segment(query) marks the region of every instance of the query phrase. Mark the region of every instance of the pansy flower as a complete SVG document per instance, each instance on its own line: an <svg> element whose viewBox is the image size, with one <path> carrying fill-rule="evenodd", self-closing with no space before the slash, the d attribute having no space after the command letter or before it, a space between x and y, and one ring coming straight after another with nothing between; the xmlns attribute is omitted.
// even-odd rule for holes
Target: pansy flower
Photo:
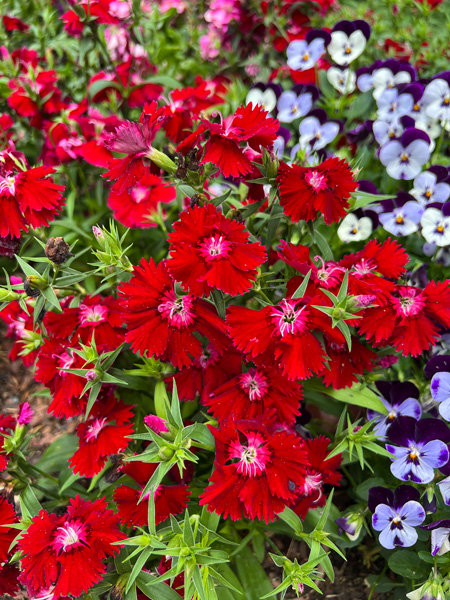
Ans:
<svg viewBox="0 0 450 600"><path fill-rule="evenodd" d="M421 405L418 400L419 396L419 390L410 382L394 382L382 381L376 383L377 387L382 394L379 398L387 410L387 415L368 409L367 414L367 418L374 421L374 433L380 437L385 437L388 429L397 418L401 416L407 416L412 417L416 420L420 419L422 412Z"/></svg>
<svg viewBox="0 0 450 600"><path fill-rule="evenodd" d="M392 211L387 211L379 215L379 219L385 230L396 236L401 237L409 235L419 230L419 223L424 211L424 207L415 201L411 200L407 200L408 194L404 198L406 201L399 206L393 206Z"/></svg>
<svg viewBox="0 0 450 600"><path fill-rule="evenodd" d="M244 225L235 220L226 218L213 204L209 203L202 207L197 206L181 213L180 218L173 226L174 232L168 235L170 258L167 263L167 268L175 280L182 283L183 288L195 296L209 295L214 288L234 296L245 293L251 288L257 274L257 268L266 260L266 252L263 246L257 242L249 243L249 235Z"/></svg>
<svg viewBox="0 0 450 600"><path fill-rule="evenodd" d="M425 88L423 97L423 101L426 113L429 117L448 122L450 121L450 70L436 75L433 79Z"/></svg>
<svg viewBox="0 0 450 600"><path fill-rule="evenodd" d="M408 63L398 61L394 59L388 59L378 66L374 72L372 79L373 95L376 101L382 95L385 90L392 89L402 84L408 84L416 79L416 70Z"/></svg>
<svg viewBox="0 0 450 600"><path fill-rule="evenodd" d="M441 371L434 374L431 380L431 384L430 388L431 394L434 400L439 403L439 413L446 421L450 421L450 373Z"/></svg>
<svg viewBox="0 0 450 600"><path fill-rule="evenodd" d="M442 520L435 521L426 525L422 525L420 528L431 532L431 552L432 556L440 556L445 554L450 551L450 519L440 519Z"/></svg>
<svg viewBox="0 0 450 600"><path fill-rule="evenodd" d="M341 222L338 228L337 233L340 240L345 243L348 243L360 241L367 239L372 233L373 225L372 221L367 215L360 218L353 212L347 214Z"/></svg>
<svg viewBox="0 0 450 600"><path fill-rule="evenodd" d="M355 72L345 68L331 67L327 70L327 78L330 84L341 94L351 94L355 90L356 86L356 77Z"/></svg>
<svg viewBox="0 0 450 600"><path fill-rule="evenodd" d="M420 492L411 486L401 485L394 491L381 487L371 488L369 492L369 509L373 512L372 521L373 528L380 532L379 541L382 546L390 550L397 546L404 547L414 546L418 538L418 534L415 528L421 524L426 518L425 511L419 502L420 498Z"/></svg>
<svg viewBox="0 0 450 600"><path fill-rule="evenodd" d="M299 142L300 148L305 149L309 148L315 151L322 149L334 140L340 131L340 125L335 121L330 121L325 112L321 109L315 109L306 117L301 122L299 128L300 138Z"/></svg>
<svg viewBox="0 0 450 600"><path fill-rule="evenodd" d="M444 247L450 245L450 203L446 203L441 211L440 209L434 207L426 208L421 218L422 234L426 241L430 244L440 247Z"/></svg>
<svg viewBox="0 0 450 600"><path fill-rule="evenodd" d="M19 541L19 548L23 554L21 561L22 571L20 579L34 595L44 589L52 589L53 599L71 595L76 597L87 591L101 580L106 571L105 558L113 556L120 551L120 546L114 543L125 539L126 535L121 532L118 526L119 520L112 510L108 509L106 500L102 498L93 502L77 497L70 499L66 513L60 516L41 510L33 519Z"/></svg>
<svg viewBox="0 0 450 600"><path fill-rule="evenodd" d="M129 527L146 525L148 521L148 503L149 493L141 499L143 489L154 473L158 465L154 463L146 463L139 461L130 461L119 468L121 472L133 480L139 489L124 484L117 487L112 495L117 508L120 521ZM184 484L176 485L159 484L154 494L155 504L155 521L157 525L172 515L178 514L185 509L190 495L189 486Z"/></svg>
<svg viewBox="0 0 450 600"><path fill-rule="evenodd" d="M304 40L295 40L290 43L287 49L287 63L288 67L295 71L304 71L312 68L325 52L325 47L330 43L331 39L330 34L324 31L313 30L308 32Z"/></svg>
<svg viewBox="0 0 450 600"><path fill-rule="evenodd" d="M450 184L445 181L448 177L448 170L444 167L438 166L434 166L423 172L414 179L414 187L409 193L416 198L417 201L424 205L434 202L444 203L450 198Z"/></svg>
<svg viewBox="0 0 450 600"><path fill-rule="evenodd" d="M350 21L345 20L337 22L331 33L331 42L327 45L327 50L334 62L341 66L346 66L361 55L370 36L370 26L365 21L361 20Z"/></svg>
<svg viewBox="0 0 450 600"><path fill-rule="evenodd" d="M413 107L414 103L414 99L411 93L408 93L408 88L401 92L397 88L383 90L383 93L378 96L377 101L378 110L377 113L377 118L382 121L391 122L398 119L403 116L409 114Z"/></svg>
<svg viewBox="0 0 450 600"><path fill-rule="evenodd" d="M278 100L277 106L278 112L277 116L279 121L283 123L290 123L296 119L302 117L308 114L312 108L314 101L318 98L319 92L315 86L295 86L293 90L286 91L282 93Z"/></svg>
<svg viewBox="0 0 450 600"><path fill-rule="evenodd" d="M412 128L405 131L399 140L390 141L381 148L379 157L381 162L386 168L388 174L394 179L400 180L402 179L409 180L414 178L420 173L422 166L430 159L430 138L426 133L418 129Z"/></svg>
<svg viewBox="0 0 450 600"><path fill-rule="evenodd" d="M277 180L279 184L280 198L280 203L285 214L295 222L303 220L315 220L319 214L323 214L325 221L328 225L339 220L346 215L349 205L348 200L357 187L357 183L347 162L334 157L326 160L315 167L301 167L297 165L288 166L284 163L280 163Z"/></svg>
<svg viewBox="0 0 450 600"><path fill-rule="evenodd" d="M405 115L399 118L395 118L390 121L380 120L375 120L372 124L372 132L376 140L380 146L383 146L392 140L400 138L405 130L412 127L415 127L415 121L410 116Z"/></svg>
<svg viewBox="0 0 450 600"><path fill-rule="evenodd" d="M274 425L274 415L265 416L250 420L239 420L230 419L217 428L209 427L215 438L216 455L215 468L209 480L212 484L207 487L200 497L200 505L207 505L207 510L228 517L235 521L245 517L253 520L260 519L267 523L274 520L277 514L283 511L286 505L291 505L298 494L295 490L303 489L308 463L302 439L296 435Z"/></svg>
<svg viewBox="0 0 450 600"><path fill-rule="evenodd" d="M187 366L195 359L202 355L202 344L193 333L197 332L206 337L212 342L219 353L223 353L229 342L225 330L225 325L211 304L190 295L177 297L174 290L174 284L167 270L166 262L161 262L156 266L153 260L147 261L142 259L139 266L134 267L132 279L118 287L123 308L122 316L127 326L126 341L130 343L133 351L143 353L148 352L148 357L153 355L178 367Z"/></svg>
<svg viewBox="0 0 450 600"><path fill-rule="evenodd" d="M391 466L391 471L395 477L404 481L410 480L416 483L428 483L433 480L435 473L434 469L444 466L449 461L449 451L446 444L450 441L450 431L447 425L438 419L428 418L417 421L413 417L401 416L391 425L387 433L390 443L386 445L386 449L395 456Z"/></svg>

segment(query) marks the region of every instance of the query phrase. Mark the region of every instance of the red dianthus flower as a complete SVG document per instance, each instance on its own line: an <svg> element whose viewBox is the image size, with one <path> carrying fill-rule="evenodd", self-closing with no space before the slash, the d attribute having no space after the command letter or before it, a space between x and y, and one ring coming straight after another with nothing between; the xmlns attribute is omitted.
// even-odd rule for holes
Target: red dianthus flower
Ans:
<svg viewBox="0 0 450 600"><path fill-rule="evenodd" d="M14 509L4 496L0 496L0 564L6 562L8 559L8 553L10 545L17 535L17 529L5 527L7 525L15 523L17 519ZM0 565L0 574L2 568Z"/></svg>
<svg viewBox="0 0 450 600"><path fill-rule="evenodd" d="M41 510L24 533L19 542L19 548L24 554L20 579L33 593L53 587L54 598L71 595L76 597L87 591L101 579L106 570L103 560L119 552L121 546L112 544L127 538L118 528L118 517L108 508L105 498L91 502L78 497L72 499L65 515L60 516Z"/></svg>
<svg viewBox="0 0 450 600"><path fill-rule="evenodd" d="M208 296L214 288L234 296L248 292L256 278L257 269L266 259L266 251L259 242L250 243L248 233L243 225L234 220L228 219L211 203L201 207L195 207L182 213L179 220L173 225L174 231L168 237L170 244L169 252L171 257L167 263L167 268L175 280L182 283L183 288L195 296Z"/></svg>
<svg viewBox="0 0 450 600"><path fill-rule="evenodd" d="M202 355L202 344L193 332L197 332L207 337L221 355L229 343L224 322L220 319L212 305L202 300L194 298L190 295L177 297L174 291L173 283L164 262L156 266L153 260L148 261L142 259L140 265L134 268L133 275L130 281L121 285L118 291L122 294L123 318L127 326L126 341L130 343L133 351L143 353L147 351L149 356L153 355L178 367L187 366L195 359Z"/></svg>
<svg viewBox="0 0 450 600"><path fill-rule="evenodd" d="M61 194L65 187L55 184L49 175L55 172L54 169L41 166L25 171L0 177L0 201L2 208L0 212L0 237L5 237L9 235L13 237L19 237L21 231L28 231L29 227L37 228L43 226L48 226L49 222L54 220L55 216L61 209L64 203Z"/></svg>
<svg viewBox="0 0 450 600"><path fill-rule="evenodd" d="M333 156L316 167L302 167L295 165L289 166L284 163L280 163L277 180L279 184L280 198L280 203L286 215L296 222L303 220L307 221L316 219L318 215L323 214L326 224L337 222L346 215L349 205L348 201L351 193L357 189L358 184L354 179L348 163Z"/></svg>
<svg viewBox="0 0 450 600"><path fill-rule="evenodd" d="M273 422L273 415L256 419L236 421L230 420L222 424L219 429L209 427L215 438L216 450L215 470L210 478L211 485L207 487L200 497L200 505L207 505L207 510L238 521L242 516L252 519L262 519L267 523L274 520L277 514L283 511L286 505L291 505L298 494L293 490L303 488L308 465L307 456L303 448L303 440L293 433L277 429Z"/></svg>

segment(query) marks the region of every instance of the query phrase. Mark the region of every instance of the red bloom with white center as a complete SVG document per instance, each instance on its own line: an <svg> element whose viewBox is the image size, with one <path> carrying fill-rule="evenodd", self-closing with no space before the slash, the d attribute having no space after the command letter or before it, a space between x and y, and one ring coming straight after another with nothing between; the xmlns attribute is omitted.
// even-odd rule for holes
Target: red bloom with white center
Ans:
<svg viewBox="0 0 450 600"><path fill-rule="evenodd" d="M5 527L7 525L15 523L17 519L14 509L4 496L0 496L0 563L5 563L8 559L8 552L11 544L17 535L17 529ZM2 568L0 565L0 575Z"/></svg>
<svg viewBox="0 0 450 600"><path fill-rule="evenodd" d="M86 398L81 395L87 380L77 375L63 371L62 369L87 368L93 368L93 365L85 365L84 360L71 350L67 344L49 337L41 348L37 364L35 378L38 382L49 388L54 397L47 411L57 417L72 417L81 414L86 406Z"/></svg>
<svg viewBox="0 0 450 600"><path fill-rule="evenodd" d="M234 296L248 292L256 278L257 269L266 259L266 251L259 242L252 243L248 241L249 235L244 226L235 220L227 219L212 203L201 207L197 206L182 213L179 220L173 224L174 232L167 237L170 243L169 253L171 257L167 263L167 268L175 280L182 283L183 288L195 296L208 296L214 288Z"/></svg>
<svg viewBox="0 0 450 600"><path fill-rule="evenodd" d="M268 410L275 409L277 414L277 423L292 424L300 413L300 402L303 396L301 387L296 383L290 381L276 372L273 368L251 368L246 372L239 375L224 384L217 387L202 402L220 423L233 416L237 420L246 418L251 419L263 416Z"/></svg>
<svg viewBox="0 0 450 600"><path fill-rule="evenodd" d="M390 345L405 356L410 355L415 356L435 345L440 336L440 327L450 328L450 295L449 280L442 282L429 282L424 290L411 286L397 286L395 292L391 294L384 300L379 300L376 307L365 309L363 318L359 321L359 331L366 336L367 340L376 346L385 346Z"/></svg>
<svg viewBox="0 0 450 600"><path fill-rule="evenodd" d="M97 295L85 297L78 307L65 306L62 314L49 312L45 316L44 324L48 332L57 339L66 340L70 339L72 344L80 342L86 345L90 343L94 334L97 348L106 351L115 349L123 342L125 333L122 327L122 320L119 301L111 296L104 297Z"/></svg>
<svg viewBox="0 0 450 600"><path fill-rule="evenodd" d="M148 352L148 356L155 356L178 367L188 366L193 360L202 356L202 344L193 332L197 332L207 337L221 355L229 344L224 323L217 314L213 306L203 300L196 299L189 295L177 297L174 291L173 282L163 261L157 267L153 260L148 261L142 259L140 265L134 268L133 275L130 281L121 285L118 290L122 294L123 318L127 326L126 341L130 343L133 351L143 353Z"/></svg>
<svg viewBox="0 0 450 600"><path fill-rule="evenodd" d="M79 448L68 461L74 472L87 477L91 477L100 472L104 466L108 457L124 450L128 445L130 440L126 438L133 433L133 427L130 421L134 418L131 408L121 401L116 399L112 392L104 398L96 401L87 420L77 426L77 435L79 439Z"/></svg>
<svg viewBox="0 0 450 600"><path fill-rule="evenodd" d="M361 375L366 371L372 371L375 366L375 361L378 357L376 353L362 344L357 337L352 335L352 347L350 352L346 342L339 344L325 341L325 346L327 354L330 359L328 363L319 374L322 378L323 384L334 389L340 389L351 386L358 381L357 375Z"/></svg>
<svg viewBox="0 0 450 600"><path fill-rule="evenodd" d="M307 452L307 459L309 463L304 483L298 490L302 496L292 509L303 519L304 519L309 509L324 506L326 502L326 498L323 488L324 485L339 485L341 478L341 474L337 471L342 461L341 453L327 460L329 440L324 436L319 436L313 439L305 440L304 450Z"/></svg>
<svg viewBox="0 0 450 600"><path fill-rule="evenodd" d="M348 163L333 156L316 167L302 167L295 165L289 166L282 162L280 165L277 180L279 184L280 198L280 203L285 213L293 222L314 220L322 213L327 224L337 222L346 215L349 205L348 201L351 193L357 189L358 184L354 179Z"/></svg>
<svg viewBox="0 0 450 600"><path fill-rule="evenodd" d="M185 152L197 142L199 138L207 129L211 134L204 148L204 155L200 164L211 163L218 167L224 176L236 178L249 173L253 170L253 166L245 154L243 149L238 145L242 142L246 142L255 152L261 152L262 148L270 148L276 139L279 126L278 120L268 116L268 112L260 106L250 103L246 106L240 106L232 116L222 119L219 125L203 118L201 124L197 131L187 138L177 147L177 151Z"/></svg>
<svg viewBox="0 0 450 600"><path fill-rule="evenodd" d="M238 349L246 353L260 364L267 366L276 365L289 380L305 379L321 371L326 359L326 354L319 341L311 331L315 329L338 335L338 341L344 340L339 332L331 332L331 328L321 313L309 306L305 298L295 299L285 299L275 306L267 306L260 310L254 310L237 306L229 306L227 320L230 336Z"/></svg>
<svg viewBox="0 0 450 600"><path fill-rule="evenodd" d="M61 193L65 187L55 184L49 175L55 172L53 168L37 167L15 174L10 174L6 176L0 176L0 203L2 207L0 214L0 237L5 237L9 235L13 237L20 237L20 231L28 231L30 227L37 228L43 226L48 226L49 222L54 220L55 216L61 209L64 203Z"/></svg>
<svg viewBox="0 0 450 600"><path fill-rule="evenodd" d="M101 580L107 569L102 561L120 551L120 545L112 545L127 537L118 528L118 518L113 511L107 508L107 503L104 498L91 502L78 497L71 499L65 515L60 516L41 510L24 533L19 542L19 548L25 554L21 561L22 571L20 579L33 593L53 587L53 598L71 595L77 597Z"/></svg>
<svg viewBox="0 0 450 600"><path fill-rule="evenodd" d="M286 505L291 505L298 494L293 489L303 489L308 465L307 456L303 448L303 440L293 433L277 429L273 422L273 415L257 418L259 419L237 421L229 420L221 425L219 429L209 427L215 438L216 450L215 469L209 480L212 484L200 495L200 505L207 505L207 510L236 520L246 517L252 519L262 519L267 523L274 520L277 514L283 511Z"/></svg>
<svg viewBox="0 0 450 600"><path fill-rule="evenodd" d="M172 186L166 185L160 177L150 173L143 163L137 162L135 165L135 171L142 170L141 174L137 175L134 185L127 187L122 187L120 192L115 191L116 185L113 186L108 198L108 206L112 209L114 218L127 227L138 228L146 228L157 225L151 219L154 213L157 213L159 203L168 203L172 201L176 198L176 189Z"/></svg>
<svg viewBox="0 0 450 600"><path fill-rule="evenodd" d="M241 372L242 353L235 350L231 343L224 351L222 356L211 343L204 349L200 358L194 360L191 365L176 373L174 377L177 387L179 398L186 401L193 401L199 393L201 402L207 399L213 390ZM172 376L167 378L166 382L170 387L172 383Z"/></svg>
<svg viewBox="0 0 450 600"><path fill-rule="evenodd" d="M148 495L138 504L142 491L157 468L157 464L137 461L127 463L120 468L122 472L130 477L139 485L140 489L134 489L126 485L121 485L114 490L113 498L118 510L119 517L122 523L128 526L142 526L148 523ZM180 514L186 507L190 494L188 485L161 485L157 487L155 494L155 524L165 521L170 515Z"/></svg>

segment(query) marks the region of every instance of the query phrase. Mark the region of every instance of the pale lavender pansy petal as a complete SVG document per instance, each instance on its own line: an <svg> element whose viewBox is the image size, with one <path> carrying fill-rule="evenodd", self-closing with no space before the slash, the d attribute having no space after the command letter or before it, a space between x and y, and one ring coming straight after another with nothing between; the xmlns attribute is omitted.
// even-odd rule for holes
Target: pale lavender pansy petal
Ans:
<svg viewBox="0 0 450 600"><path fill-rule="evenodd" d="M439 412L442 417L447 421L450 421L450 399L448 399L439 404Z"/></svg>
<svg viewBox="0 0 450 600"><path fill-rule="evenodd" d="M439 372L432 376L430 388L431 394L434 400L438 402L442 402L446 400L450 399L450 373L446 372Z"/></svg>
<svg viewBox="0 0 450 600"><path fill-rule="evenodd" d="M379 504L376 509L372 517L372 522L373 528L377 531L381 531L390 525L393 517L395 517L396 513L393 508L385 504Z"/></svg>
<svg viewBox="0 0 450 600"><path fill-rule="evenodd" d="M393 140L384 145L381 149L379 157L381 163L385 166L387 166L394 161L398 160L401 156L404 150L402 145L398 140Z"/></svg>
<svg viewBox="0 0 450 600"><path fill-rule="evenodd" d="M400 511L400 515L403 523L405 523L411 526L417 526L423 523L424 519L425 521L426 514L424 509L419 502L413 500L405 503Z"/></svg>
<svg viewBox="0 0 450 600"><path fill-rule="evenodd" d="M401 529L391 529L390 527L386 527L380 534L379 541L382 546L388 549L392 549L398 546L405 547L409 547L415 544L418 538L418 534L414 528L406 524L403 524Z"/></svg>
<svg viewBox="0 0 450 600"><path fill-rule="evenodd" d="M445 505L450 505L450 476L444 479L437 484L438 485L444 500Z"/></svg>
<svg viewBox="0 0 450 600"><path fill-rule="evenodd" d="M408 398L397 407L396 411L398 415L414 417L417 421L419 419L422 413L422 409L420 403L414 398Z"/></svg>
<svg viewBox="0 0 450 600"><path fill-rule="evenodd" d="M449 528L440 527L432 530L431 539L431 552L432 556L441 555L449 551L448 543L448 539L450 531Z"/></svg>
<svg viewBox="0 0 450 600"><path fill-rule="evenodd" d="M392 446L394 445L387 444L386 446L386 450L395 456L396 459L406 459L406 458L409 454L409 449L404 447Z"/></svg>
<svg viewBox="0 0 450 600"><path fill-rule="evenodd" d="M339 125L334 122L327 122L322 127L322 138L325 143L325 145L333 141L339 132ZM315 147L317 148L317 143Z"/></svg>

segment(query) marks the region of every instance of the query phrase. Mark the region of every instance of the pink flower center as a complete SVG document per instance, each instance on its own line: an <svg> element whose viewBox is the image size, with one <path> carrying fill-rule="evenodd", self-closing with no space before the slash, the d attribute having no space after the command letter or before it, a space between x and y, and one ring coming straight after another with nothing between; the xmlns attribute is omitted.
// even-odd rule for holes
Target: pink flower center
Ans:
<svg viewBox="0 0 450 600"><path fill-rule="evenodd" d="M81 305L79 309L80 313L80 322L81 326L88 326L94 323L98 323L106 321L108 313L108 309L106 306L100 305Z"/></svg>
<svg viewBox="0 0 450 600"><path fill-rule="evenodd" d="M180 328L191 325L194 321L194 314L192 308L192 299L189 295L179 298L177 298L173 290L172 290L165 293L166 301L161 303L157 309L161 313L162 317L167 319L171 325Z"/></svg>
<svg viewBox="0 0 450 600"><path fill-rule="evenodd" d="M225 258L229 255L232 245L232 244L225 239L223 235L216 234L209 238L205 238L199 245L200 252L207 262L217 259L221 258Z"/></svg>
<svg viewBox="0 0 450 600"><path fill-rule="evenodd" d="M279 335L283 336L290 334L300 333L304 331L306 322L307 313L304 306L296 310L296 302L292 300L288 300L284 299L278 306L274 307L274 311L271 315L277 327Z"/></svg>
<svg viewBox="0 0 450 600"><path fill-rule="evenodd" d="M328 187L328 183L326 175L320 173L316 171L309 171L305 176L305 180L308 185L313 188L316 193Z"/></svg>
<svg viewBox="0 0 450 600"><path fill-rule="evenodd" d="M316 500L320 499L321 493L322 477L320 473L312 472L308 472L305 478L304 483L301 489L301 493L306 496L312 495L313 492L319 492L319 496Z"/></svg>
<svg viewBox="0 0 450 600"><path fill-rule="evenodd" d="M254 369L250 369L247 373L240 375L240 383L241 387L244 391L248 393L250 401L259 400L266 394L268 388L267 379L265 376L259 373Z"/></svg>
<svg viewBox="0 0 450 600"><path fill-rule="evenodd" d="M8 192L10 195L14 196L15 194L15 179L14 175L9 177L3 178L0 177L0 193Z"/></svg>
<svg viewBox="0 0 450 600"><path fill-rule="evenodd" d="M198 360L199 364L202 369L206 369L207 367L215 364L219 358L219 353L213 346L209 345L204 351Z"/></svg>
<svg viewBox="0 0 450 600"><path fill-rule="evenodd" d="M58 527L56 535L53 541L53 546L59 555L60 552L66 552L75 548L81 545L86 545L86 535L85 526L78 520L66 522L63 527Z"/></svg>
<svg viewBox="0 0 450 600"><path fill-rule="evenodd" d="M54 600L54 594L55 586L50 586L49 588L41 589L40 591L36 592L36 594L31 597L31 600Z"/></svg>
<svg viewBox="0 0 450 600"><path fill-rule="evenodd" d="M375 263L371 260L362 258L360 262L353 266L354 274L360 277L361 277L375 271L376 267Z"/></svg>
<svg viewBox="0 0 450 600"><path fill-rule="evenodd" d="M247 444L242 444L238 439L232 442L229 447L229 459L237 459L236 465L238 472L248 477L255 477L263 473L270 458L270 452L264 439L260 434L251 432L246 434L247 440Z"/></svg>
<svg viewBox="0 0 450 600"><path fill-rule="evenodd" d="M85 442L91 442L96 440L99 434L104 427L107 422L107 418L105 417L100 419L94 419L91 425L87 427L85 435Z"/></svg>
<svg viewBox="0 0 450 600"><path fill-rule="evenodd" d="M146 201L149 197L150 196L149 189L145 187L141 186L135 186L131 191L131 195L132 199L136 204L140 204L141 202Z"/></svg>
<svg viewBox="0 0 450 600"><path fill-rule="evenodd" d="M55 358L57 358L59 364L59 368L62 369L70 369L75 359L66 352L65 352L59 356L55 356ZM59 374L64 377L68 374L63 371Z"/></svg>
<svg viewBox="0 0 450 600"><path fill-rule="evenodd" d="M423 310L425 303L422 293L412 288L408 288L400 290L400 298L393 298L392 301L397 313L401 317L409 317L417 315Z"/></svg>

